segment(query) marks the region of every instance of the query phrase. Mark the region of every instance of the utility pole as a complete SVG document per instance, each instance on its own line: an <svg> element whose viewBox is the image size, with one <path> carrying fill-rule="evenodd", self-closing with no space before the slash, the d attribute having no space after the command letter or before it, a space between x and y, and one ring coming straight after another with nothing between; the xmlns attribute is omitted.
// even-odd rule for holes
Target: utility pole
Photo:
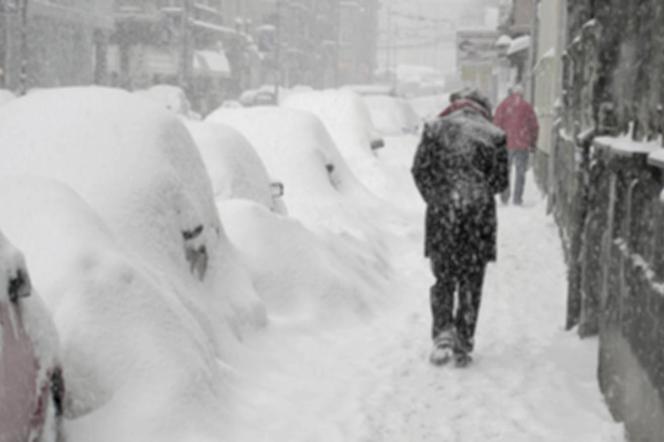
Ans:
<svg viewBox="0 0 664 442"><path fill-rule="evenodd" d="M21 0L20 7L20 16L21 20L20 31L20 49L21 55L19 83L19 95L26 95L28 88L28 32L28 10L29 0Z"/></svg>
<svg viewBox="0 0 664 442"><path fill-rule="evenodd" d="M3 72L0 72L0 87L6 88L8 85L8 76L9 74L8 69L10 57L10 44L11 40L10 21L9 15L14 12L10 10L10 5L8 1L5 0L0 3L2 7L2 25L3 25L1 38L2 38L0 45L0 68Z"/></svg>
<svg viewBox="0 0 664 442"><path fill-rule="evenodd" d="M191 93L192 79L192 72L193 68L192 63L193 59L192 40L192 31L191 27L193 3L193 0L182 0L180 31L180 65L179 69L178 82L180 86L187 94Z"/></svg>
<svg viewBox="0 0 664 442"><path fill-rule="evenodd" d="M279 100L281 81L281 36L282 32L281 25L282 27L281 18L282 0L277 0L276 5L275 30L275 64L274 93L275 105L279 105Z"/></svg>

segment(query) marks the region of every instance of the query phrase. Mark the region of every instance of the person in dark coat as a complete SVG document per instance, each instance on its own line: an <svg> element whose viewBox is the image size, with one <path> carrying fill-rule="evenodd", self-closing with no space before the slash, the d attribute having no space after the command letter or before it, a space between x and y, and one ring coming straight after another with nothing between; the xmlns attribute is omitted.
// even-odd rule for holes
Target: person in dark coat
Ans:
<svg viewBox="0 0 664 442"><path fill-rule="evenodd" d="M467 365L474 347L474 337L480 305L485 269L488 262L497 260L496 243L497 220L495 196L508 188L508 158L505 133L491 123L491 108L489 102L475 91L454 102L454 109L426 125L414 161L412 172L418 190L427 204L425 254L429 258L436 281L430 292L433 319L432 334L434 349L431 355L431 363L445 364L454 357L458 365ZM455 315L455 292L459 300Z"/></svg>
<svg viewBox="0 0 664 442"><path fill-rule="evenodd" d="M510 169L514 167L516 175L513 199L514 205L521 205L523 201L523 195L525 187L525 177L528 166L530 152L535 150L539 133L539 124L534 108L523 98L523 89L519 84L511 89L510 95L497 107L494 119L494 124L506 132ZM503 203L508 204L510 197L510 192L508 188L501 196Z"/></svg>

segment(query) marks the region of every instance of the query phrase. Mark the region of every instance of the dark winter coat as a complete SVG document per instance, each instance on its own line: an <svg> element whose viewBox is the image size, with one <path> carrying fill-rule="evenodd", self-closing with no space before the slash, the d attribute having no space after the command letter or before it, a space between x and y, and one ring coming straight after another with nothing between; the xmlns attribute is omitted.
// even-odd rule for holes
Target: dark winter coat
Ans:
<svg viewBox="0 0 664 442"><path fill-rule="evenodd" d="M537 143L539 132L539 124L533 107L519 94L512 94L501 103L496 110L494 118L494 124L505 131L507 138L507 146L509 150L527 150L535 148Z"/></svg>
<svg viewBox="0 0 664 442"><path fill-rule="evenodd" d="M427 205L425 251L426 257L434 254L448 258L450 263L465 265L496 260L496 241L497 221L495 195L504 191L508 186L508 159L505 134L472 107L465 107L447 116L427 124L417 151L412 169L415 182Z"/></svg>

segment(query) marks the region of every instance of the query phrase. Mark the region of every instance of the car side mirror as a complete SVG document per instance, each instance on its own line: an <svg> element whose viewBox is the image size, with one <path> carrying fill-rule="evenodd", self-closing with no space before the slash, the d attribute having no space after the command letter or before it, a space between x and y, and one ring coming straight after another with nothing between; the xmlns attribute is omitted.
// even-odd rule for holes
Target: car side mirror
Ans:
<svg viewBox="0 0 664 442"><path fill-rule="evenodd" d="M371 149L373 150L377 150L385 147L385 142L381 137L380 139L376 139L371 141Z"/></svg>
<svg viewBox="0 0 664 442"><path fill-rule="evenodd" d="M279 182L271 182L270 185L271 193L273 198L280 198L284 196L285 192L285 187L283 183Z"/></svg>
<svg viewBox="0 0 664 442"><path fill-rule="evenodd" d="M17 303L20 298L25 298L30 296L31 292L31 284L30 279L27 273L23 269L18 269L16 275L9 279L8 288L9 299L13 303Z"/></svg>

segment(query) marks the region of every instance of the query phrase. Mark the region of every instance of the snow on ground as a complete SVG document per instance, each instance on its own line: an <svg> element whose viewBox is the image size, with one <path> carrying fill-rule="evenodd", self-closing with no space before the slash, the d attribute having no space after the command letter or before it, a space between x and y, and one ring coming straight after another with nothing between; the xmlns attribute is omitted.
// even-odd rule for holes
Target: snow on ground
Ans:
<svg viewBox="0 0 664 442"><path fill-rule="evenodd" d="M422 252L422 210L412 211L410 231L393 245L394 281L385 296L392 302L364 324L339 328L323 325L292 328L276 324L268 334L246 341L250 351L236 361L242 376L234 388L238 399L231 414L234 425L228 429L229 439L246 441L316 441L320 442L363 441L437 441L485 441L616 442L624 440L621 427L613 423L599 393L596 380L597 341L579 341L575 334L564 332L566 271L554 221L544 215L545 208L530 178L528 195L524 207L500 207L499 262L489 268L477 339L476 361L467 369L433 367L427 362L430 349L430 317L427 292L433 280Z"/></svg>
<svg viewBox="0 0 664 442"><path fill-rule="evenodd" d="M364 320L374 314L377 307L390 301L384 294L388 284L389 266L371 252L371 244L360 240L321 230L314 232L295 219L274 214L258 204L245 200L226 200L218 203L227 233L254 277L254 285L267 306L270 323L294 326L306 324L335 324L350 323Z"/></svg>
<svg viewBox="0 0 664 442"><path fill-rule="evenodd" d="M0 106L1 106L10 102L17 98L16 97L11 91L4 89L0 89Z"/></svg>

